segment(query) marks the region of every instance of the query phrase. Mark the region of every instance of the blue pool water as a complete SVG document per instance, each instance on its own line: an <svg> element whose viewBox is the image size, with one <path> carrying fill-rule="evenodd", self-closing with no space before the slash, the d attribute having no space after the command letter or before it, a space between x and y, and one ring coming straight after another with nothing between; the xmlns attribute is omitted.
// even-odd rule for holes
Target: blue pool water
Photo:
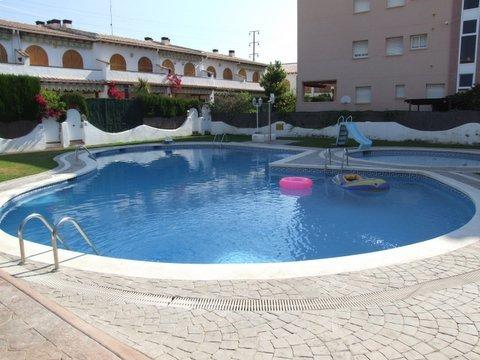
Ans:
<svg viewBox="0 0 480 360"><path fill-rule="evenodd" d="M249 150L199 148L195 149L177 149L171 152L161 150L137 152L111 153L99 158L100 170L74 181L37 192L16 201L3 209L0 228L15 236L20 221L29 213L38 212L55 221L66 215L74 217L83 225L103 256L150 261L178 263L253 263L294 261L325 258L371 252L397 247L433 238L459 228L471 219L474 213L474 204L464 196L432 180L420 177L413 178L389 176L391 191L381 193L361 194L345 191L320 174L314 176L314 188L311 195L299 197L282 194L278 186L281 176L270 172L267 163L286 157L290 154ZM50 241L48 234L35 222L28 224L26 239L46 244ZM73 249L82 252L91 252L69 227L61 232Z"/></svg>
<svg viewBox="0 0 480 360"><path fill-rule="evenodd" d="M351 153L351 157L374 162L397 164L406 164L416 166L439 167L460 167L473 166L480 167L480 154L475 154L458 152L438 151L387 150L375 150L377 151L363 152L357 152Z"/></svg>

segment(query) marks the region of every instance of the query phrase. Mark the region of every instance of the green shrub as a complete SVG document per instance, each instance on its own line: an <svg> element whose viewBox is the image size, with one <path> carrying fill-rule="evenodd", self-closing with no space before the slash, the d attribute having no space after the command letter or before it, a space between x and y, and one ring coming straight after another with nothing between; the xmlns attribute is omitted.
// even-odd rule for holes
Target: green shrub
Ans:
<svg viewBox="0 0 480 360"><path fill-rule="evenodd" d="M86 115L87 117L89 113L87 103L83 94L76 92L72 92L74 93L66 93L61 96L61 101L65 103L66 105L66 109L77 109L80 113Z"/></svg>
<svg viewBox="0 0 480 360"><path fill-rule="evenodd" d="M145 94L137 97L135 101L139 102L142 109L143 117L148 118L156 117L169 118L181 116L185 116L189 109L194 108L200 111L201 102L197 100L184 99L180 98L171 98L159 95L149 94Z"/></svg>
<svg viewBox="0 0 480 360"><path fill-rule="evenodd" d="M35 77L10 75L0 74L0 122L12 122L22 120L38 120L40 109L34 97L40 93L40 79Z"/></svg>
<svg viewBox="0 0 480 360"><path fill-rule="evenodd" d="M296 95L291 92L290 92L283 94L277 101L277 105L276 109L278 113L282 114L286 114L291 113L296 111Z"/></svg>
<svg viewBox="0 0 480 360"><path fill-rule="evenodd" d="M245 92L241 92L239 93L231 91L224 92L220 92L215 94L215 102L211 105L211 109L213 114L227 114L230 116L234 116L238 114L247 113L254 113L255 109L252 104L252 97L249 93Z"/></svg>
<svg viewBox="0 0 480 360"><path fill-rule="evenodd" d="M450 103L451 109L462 110L480 110L480 85L478 84L473 87L473 88L469 90L464 92L460 92L453 95L447 97L447 99Z"/></svg>

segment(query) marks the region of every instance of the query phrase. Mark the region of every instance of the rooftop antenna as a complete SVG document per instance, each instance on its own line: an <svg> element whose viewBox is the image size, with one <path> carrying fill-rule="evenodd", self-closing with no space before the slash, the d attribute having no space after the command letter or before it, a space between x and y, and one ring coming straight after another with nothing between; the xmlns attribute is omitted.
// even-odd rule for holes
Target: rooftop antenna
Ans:
<svg viewBox="0 0 480 360"><path fill-rule="evenodd" d="M110 21L111 35L113 35L113 20L112 5L112 0L110 0Z"/></svg>
<svg viewBox="0 0 480 360"><path fill-rule="evenodd" d="M252 57L253 62L255 62L257 57L259 57L259 55L260 54L256 53L256 46L259 46L260 44L257 40L256 42L256 37L257 33L259 36L260 32L259 30L254 30L249 32L249 36L253 36L253 42L250 42L249 46L252 46L253 44L253 53L249 55Z"/></svg>

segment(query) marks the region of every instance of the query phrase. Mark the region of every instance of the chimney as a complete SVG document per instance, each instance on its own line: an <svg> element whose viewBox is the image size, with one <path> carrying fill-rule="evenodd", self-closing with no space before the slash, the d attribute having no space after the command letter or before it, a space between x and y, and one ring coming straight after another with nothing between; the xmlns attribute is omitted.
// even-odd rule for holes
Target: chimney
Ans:
<svg viewBox="0 0 480 360"><path fill-rule="evenodd" d="M229 56L231 57L235 57L235 50L229 50Z"/></svg>
<svg viewBox="0 0 480 360"><path fill-rule="evenodd" d="M72 28L72 20L66 19L65 18L62 22L63 27L66 28Z"/></svg>
<svg viewBox="0 0 480 360"><path fill-rule="evenodd" d="M163 45L167 45L167 46L171 44L170 38L166 37L162 37L161 40L161 44Z"/></svg>
<svg viewBox="0 0 480 360"><path fill-rule="evenodd" d="M34 23L38 26L44 26L45 24L45 22L43 21L37 21Z"/></svg>
<svg viewBox="0 0 480 360"><path fill-rule="evenodd" d="M52 19L48 21L47 20L47 24L50 28L55 29L59 29L61 26L61 21L57 19Z"/></svg>
<svg viewBox="0 0 480 360"><path fill-rule="evenodd" d="M219 50L217 49L213 49L212 52L216 54L220 53L219 52Z"/></svg>
<svg viewBox="0 0 480 360"><path fill-rule="evenodd" d="M144 40L147 41L153 41L153 38L149 37L145 37Z"/></svg>

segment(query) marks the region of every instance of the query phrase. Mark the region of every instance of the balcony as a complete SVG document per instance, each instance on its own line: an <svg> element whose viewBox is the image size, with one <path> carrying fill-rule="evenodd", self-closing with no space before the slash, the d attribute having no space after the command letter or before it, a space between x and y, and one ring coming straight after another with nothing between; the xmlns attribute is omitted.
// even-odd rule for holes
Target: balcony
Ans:
<svg viewBox="0 0 480 360"><path fill-rule="evenodd" d="M48 80L79 81L85 81L92 82L105 80L102 71L100 70L73 69L58 67L52 67L32 66L17 64L8 64L0 63L0 74L26 75L40 77L41 79Z"/></svg>

